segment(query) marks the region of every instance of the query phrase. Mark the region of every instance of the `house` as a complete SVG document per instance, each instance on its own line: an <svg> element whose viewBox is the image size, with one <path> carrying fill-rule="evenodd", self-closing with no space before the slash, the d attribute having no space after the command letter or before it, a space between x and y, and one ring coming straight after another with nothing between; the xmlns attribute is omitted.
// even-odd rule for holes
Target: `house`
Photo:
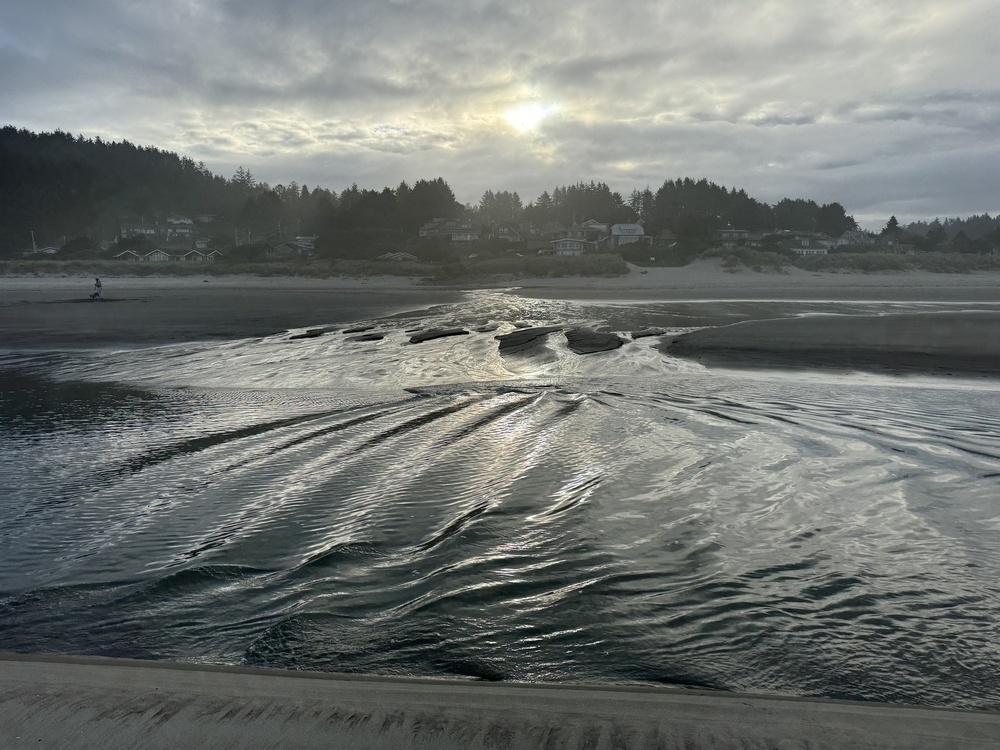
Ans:
<svg viewBox="0 0 1000 750"><path fill-rule="evenodd" d="M752 234L749 230L736 228L719 229L715 233L715 238L723 248L732 249L739 247L743 247L752 246L760 243L755 243Z"/></svg>
<svg viewBox="0 0 1000 750"><path fill-rule="evenodd" d="M607 243L610 248L616 248L622 246L646 241L644 230L642 225L637 223L624 223L622 224L615 224L610 227L610 232L606 240Z"/></svg>
<svg viewBox="0 0 1000 750"><path fill-rule="evenodd" d="M58 248L50 245L29 250L23 252L21 257L28 258L42 256L52 256L58 254Z"/></svg>
<svg viewBox="0 0 1000 750"><path fill-rule="evenodd" d="M217 249L209 252L205 254L205 262L213 262L222 256L221 252Z"/></svg>
<svg viewBox="0 0 1000 750"><path fill-rule="evenodd" d="M580 227L586 239L599 242L608 236L610 232L610 225L607 223L599 222L593 219L590 219L583 222Z"/></svg>
<svg viewBox="0 0 1000 750"><path fill-rule="evenodd" d="M138 262L142 260L142 258L135 250L128 249L113 256L115 260L130 261Z"/></svg>
<svg viewBox="0 0 1000 750"><path fill-rule="evenodd" d="M161 249L156 249L143 256L142 260L145 262L168 262L174 259L174 257Z"/></svg>
<svg viewBox="0 0 1000 750"><path fill-rule="evenodd" d="M162 228L164 234L168 237L188 237L193 235L194 229L194 224L193 220L184 216L172 215L167 217Z"/></svg>
<svg viewBox="0 0 1000 750"><path fill-rule="evenodd" d="M817 237L802 236L785 241L783 245L797 255L802 256L807 256L826 255L830 247L830 244ZM831 238L825 238L832 242Z"/></svg>
<svg viewBox="0 0 1000 750"><path fill-rule="evenodd" d="M465 219L443 218L435 218L421 226L417 235L422 238L439 237L454 242L472 241L479 240L481 232L469 221Z"/></svg>
<svg viewBox="0 0 1000 750"><path fill-rule="evenodd" d="M836 240L835 247L839 247L847 245L874 245L876 241L875 237L866 232L858 230L847 230Z"/></svg>
<svg viewBox="0 0 1000 750"><path fill-rule="evenodd" d="M377 257L378 260L388 260L398 262L414 262L418 261L417 256L404 252L389 252L391 253L386 253Z"/></svg>
<svg viewBox="0 0 1000 750"><path fill-rule="evenodd" d="M190 262L206 262L206 254L198 250L191 250L179 256L178 256L180 260Z"/></svg>
<svg viewBox="0 0 1000 750"><path fill-rule="evenodd" d="M319 235L309 235L305 236L295 236L294 243L307 251L311 254L311 253L315 252L316 241L319 239Z"/></svg>
<svg viewBox="0 0 1000 750"><path fill-rule="evenodd" d="M505 222L494 225L491 232L490 237L494 239L502 239L511 242L519 242L523 241L521 230L516 224Z"/></svg>
<svg viewBox="0 0 1000 750"><path fill-rule="evenodd" d="M136 222L134 221L124 221L120 227L120 236L124 239L128 239L139 236L144 237L154 236L159 234L159 228L157 224L148 224L143 221Z"/></svg>
<svg viewBox="0 0 1000 750"><path fill-rule="evenodd" d="M199 250L203 252L208 250L210 242L210 240L206 238L196 238L193 242L193 249Z"/></svg>
<svg viewBox="0 0 1000 750"><path fill-rule="evenodd" d="M573 237L563 237L548 242L548 248L540 249L538 254L564 256L577 256L581 255L585 252L596 252L599 243L581 238Z"/></svg>
<svg viewBox="0 0 1000 750"><path fill-rule="evenodd" d="M555 237L539 250L540 255L577 256L589 251L596 251L598 247L598 242L586 239L582 226L574 222L570 228L558 231Z"/></svg>

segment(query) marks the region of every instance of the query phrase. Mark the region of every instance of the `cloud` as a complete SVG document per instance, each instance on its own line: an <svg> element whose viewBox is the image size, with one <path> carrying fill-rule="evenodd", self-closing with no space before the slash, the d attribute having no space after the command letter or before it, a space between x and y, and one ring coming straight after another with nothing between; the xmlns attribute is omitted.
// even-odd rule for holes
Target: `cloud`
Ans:
<svg viewBox="0 0 1000 750"><path fill-rule="evenodd" d="M996 212L997 193L966 170L1000 168L1000 91L994 79L994 29L1000 25L1000 7L992 0L840 0L763 0L751 4L736 0L642 0L630 3L590 0L574 3L477 0L182 0L160 4L122 0L50 0L38 3L7 3L0 11L0 111L13 125L127 139L185 153L226 175L240 163L271 183L297 181L340 189L354 181L373 188L440 174L463 200L475 201L485 188L517 190L525 199L577 179L604 179L623 191L687 174L741 187L766 200L793 195L843 203L856 214L889 210L896 204L933 213ZM503 115L531 103L554 111L530 132L518 132Z"/></svg>

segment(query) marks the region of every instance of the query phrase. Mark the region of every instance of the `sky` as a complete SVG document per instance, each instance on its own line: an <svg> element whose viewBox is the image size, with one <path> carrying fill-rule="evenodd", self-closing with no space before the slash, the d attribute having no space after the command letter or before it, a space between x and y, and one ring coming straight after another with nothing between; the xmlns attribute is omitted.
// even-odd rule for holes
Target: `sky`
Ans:
<svg viewBox="0 0 1000 750"><path fill-rule="evenodd" d="M1000 2L993 0L575 0L193 0L13 0L0 4L0 122L37 131L63 131L176 151L227 177L241 165L271 185L295 182L339 191L353 184L369 189L443 176L461 202L477 203L486 189L517 191L525 203L555 186L596 179L625 194L678 177L706 178L771 203L786 197L841 203L864 227L881 228L891 214L903 221L1000 211Z"/></svg>

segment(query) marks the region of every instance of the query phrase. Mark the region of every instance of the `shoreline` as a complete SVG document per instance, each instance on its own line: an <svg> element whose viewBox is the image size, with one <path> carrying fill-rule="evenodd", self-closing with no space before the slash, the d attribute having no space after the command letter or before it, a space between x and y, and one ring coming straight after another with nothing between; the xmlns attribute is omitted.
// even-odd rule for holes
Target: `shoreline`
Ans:
<svg viewBox="0 0 1000 750"><path fill-rule="evenodd" d="M251 338L277 334L293 329L350 323L457 302L476 291L491 291L527 298L630 305L695 302L710 312L713 303L761 303L761 316L788 318L789 312L774 316L765 303L808 303L826 302L869 303L890 312L895 303L917 306L921 303L982 310L1000 306L1000 273L989 272L955 275L918 272L816 274L795 269L789 273L727 272L715 261L701 261L683 268L632 268L626 276L610 278L495 279L489 283L446 286L425 285L404 277L330 278L227 276L140 276L104 277L104 301L91 301L92 279L61 276L0 277L0 346L6 349L79 348L156 345L191 341ZM865 365L901 350L900 330L911 327L904 337L928 336L942 345L921 353L942 360L952 356L974 360L971 370L995 372L1000 352L1000 336L994 321L966 321L959 336L945 325L928 331L910 311L897 332L853 344L848 331L860 321L833 321L819 334L806 323L787 320L750 348L735 341L711 344L707 334L742 337L747 329L706 328L696 347L692 338L671 354L702 356L704 362L759 362L762 352L771 352L770 361L783 366L791 353L795 359L791 364L821 362L825 357L806 356L804 342L830 356L854 349L865 353L853 360ZM917 358L920 369L928 365L924 355ZM930 369L941 369L942 362L931 362Z"/></svg>
<svg viewBox="0 0 1000 750"><path fill-rule="evenodd" d="M792 267L780 271L724 270L719 260L699 260L687 266L642 268L630 264L627 275L604 277L545 277L460 279L452 283L430 283L418 277L400 276L255 276L243 274L104 275L106 290L189 289L202 285L212 288L315 290L376 290L399 289L472 290L515 290L523 296L547 296L570 300L575 295L584 300L626 298L630 301L789 300L812 301L911 301L1000 302L1000 270L950 274L921 271L847 272L814 272ZM50 275L0 276L0 296L20 291L74 291L84 296L93 290L90 276L68 276L62 273Z"/></svg>
<svg viewBox="0 0 1000 750"><path fill-rule="evenodd" d="M42 747L277 747L462 748L631 747L741 748L748 747L885 748L991 747L1000 735L1000 713L650 687L500 683L319 673L90 657L2 654L0 660L0 745Z"/></svg>

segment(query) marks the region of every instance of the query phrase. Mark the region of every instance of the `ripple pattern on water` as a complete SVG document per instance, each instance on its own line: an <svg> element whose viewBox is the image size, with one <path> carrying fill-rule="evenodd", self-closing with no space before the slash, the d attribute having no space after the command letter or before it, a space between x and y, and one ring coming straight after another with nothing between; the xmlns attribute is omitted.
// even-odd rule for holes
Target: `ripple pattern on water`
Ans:
<svg viewBox="0 0 1000 750"><path fill-rule="evenodd" d="M993 385L863 376L712 372L666 359L649 340L639 338L612 352L575 356L554 333L535 354L507 361L497 352L496 332L554 321L526 303L507 318L492 314L483 332L411 345L397 320L373 321L385 339L351 343L333 336L171 347L142 352L8 355L0 372L0 463L7 491L0 503L0 649L85 653L395 674L461 675L492 680L629 682L977 708L1000 708L1000 550L1000 390ZM439 312L418 321L425 328L476 322ZM598 311L581 309L575 322L599 327Z"/></svg>

